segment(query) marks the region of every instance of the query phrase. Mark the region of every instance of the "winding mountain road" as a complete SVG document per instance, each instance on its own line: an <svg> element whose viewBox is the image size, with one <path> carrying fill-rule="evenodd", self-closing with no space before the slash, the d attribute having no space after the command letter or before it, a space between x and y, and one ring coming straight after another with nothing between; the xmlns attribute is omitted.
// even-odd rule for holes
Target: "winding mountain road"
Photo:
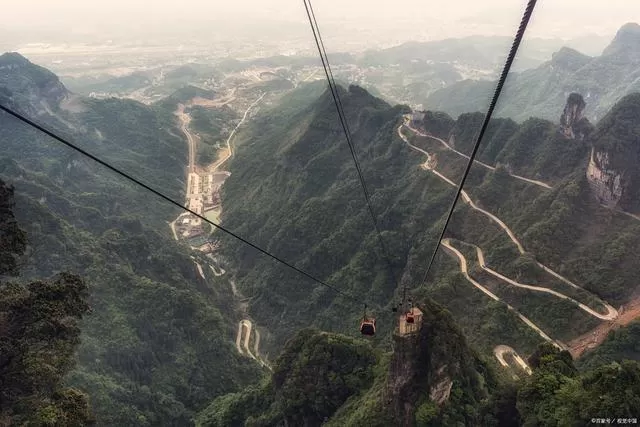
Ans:
<svg viewBox="0 0 640 427"><path fill-rule="evenodd" d="M242 333L244 328L244 324L243 322L239 322L238 327L238 331L236 339L236 344L237 350L240 355L244 355L244 353L241 346Z"/></svg>
<svg viewBox="0 0 640 427"><path fill-rule="evenodd" d="M217 271L214 267L213 265L209 265L210 268L214 274L214 276L218 277L224 275L226 271L221 267L220 266L220 271Z"/></svg>
<svg viewBox="0 0 640 427"><path fill-rule="evenodd" d="M194 261L195 263L200 276L201 276L202 279L205 279L204 272L201 265L198 263Z"/></svg>
<svg viewBox="0 0 640 427"><path fill-rule="evenodd" d="M479 261L482 268L489 273L513 285L534 291L550 293L558 297L570 300L577 304L579 308L600 319L607 321L606 326L620 317L618 311L609 304L597 298L607 309L607 314L598 313L587 306L551 289L519 283L487 267L482 252L476 247ZM398 135L410 148L427 156L427 160L421 167L437 176L451 186L458 187L458 185L435 169L434 155L412 144L402 132L402 127L406 127L420 135L436 139L449 149L468 159L469 157L455 150L442 140L422 133L408 126L408 119L405 115L405 121L397 130ZM503 229L522 254L526 253L524 247L509 227L495 215L477 206L466 191L462 190L461 194L463 201L489 218ZM450 244L450 239L445 239L442 243L448 253L458 258L461 271L466 279L489 297L504 304L497 296L468 275L466 258ZM535 324L508 304L506 304L522 321L535 331L544 339L559 348L564 350L566 346L553 340ZM497 346L494 353L501 365L505 366L504 353L511 350L517 363L521 365L529 374L530 370L524 361L509 346ZM537 265L546 272L570 286L580 289L585 289L536 260ZM512 174L511 176L517 179L547 188L552 188L548 184ZM477 162L488 169L495 170L494 167Z"/></svg>
<svg viewBox="0 0 640 427"><path fill-rule="evenodd" d="M226 141L226 153L216 162L210 165L199 172L196 163L196 146L197 138L190 132L189 127L191 116L185 112L185 104L179 104L175 114L179 119L182 132L186 135L189 149L188 158L189 162L188 169L189 173L199 174L205 170L215 175L225 174L229 176L230 172L217 171L233 154L231 143L237 131L246 120L250 112L264 97L267 93L263 93L246 109L242 118L229 135ZM250 357L265 367L272 369L259 355L260 334L249 319L243 319L238 324L238 329L235 342L237 351L241 355ZM213 107L229 103L234 97L232 92L230 98L222 104L217 104L212 101L200 100L197 105L209 106ZM226 273L222 266L218 266L219 272L213 265L208 264L214 275L218 277ZM234 298L242 298L232 279L229 279ZM200 276L205 279L203 268L194 257L191 257L196 266ZM175 228L176 218L170 225L175 239L179 240ZM250 347L250 340L252 329L255 335L253 353ZM246 312L246 303L240 300L241 311Z"/></svg>
<svg viewBox="0 0 640 427"><path fill-rule="evenodd" d="M247 319L242 319L238 325L238 333L236 339L236 346L239 353L250 357L256 361L262 366L271 369L271 367L260 357L259 352L260 335L257 329L253 329L255 334L254 349L255 355L250 348L250 340L253 323Z"/></svg>
<svg viewBox="0 0 640 427"><path fill-rule="evenodd" d="M576 304L581 309L591 315L601 320L614 320L618 315L617 310L605 303L605 306L607 310L607 314L602 314L579 302L574 299L554 290L548 288L537 286L524 284L517 282L486 266L483 251L477 246L469 243L465 243L474 247L477 255L479 264L482 269L492 275L510 284L519 288L526 289L538 292L542 292L550 294L562 299L568 300Z"/></svg>
<svg viewBox="0 0 640 427"><path fill-rule="evenodd" d="M459 151L454 148L449 144L440 138L430 135L424 133L410 126L408 117L405 117L405 126L413 132L421 136L433 139L440 142L443 145L449 150L467 159L471 157ZM547 189L551 189L553 187L548 184L542 181L530 179L516 174L508 173L512 177L526 182L540 186ZM478 160L474 159L474 163L475 163L490 170L495 171L495 167L487 164Z"/></svg>
<svg viewBox="0 0 640 427"><path fill-rule="evenodd" d="M243 344L247 355L248 355L255 360L257 360L257 359L251 351L249 347L249 342L251 334L252 326L253 326L251 321L246 319L240 322L246 329L246 333L244 336L244 340Z"/></svg>
<svg viewBox="0 0 640 427"><path fill-rule="evenodd" d="M504 345L499 345L494 348L494 354L502 366L507 367L510 365L504 358L505 354L510 354L514 358L516 362L528 375L532 375L532 370L527 364L517 353L514 349L508 346Z"/></svg>
<svg viewBox="0 0 640 427"><path fill-rule="evenodd" d="M521 255L525 253L525 249L513 232L502 220L490 212L477 206L465 190L461 190L461 194L463 201L476 211L480 212L489 218L504 230L511 240L516 246ZM578 289L584 289L535 259L536 264L548 273L567 284ZM407 119L405 116L405 123L398 127L398 134L403 141L411 148L428 156L428 160L432 158L430 154L424 150L417 147L410 143L408 139L401 131L402 125L413 131L414 130L406 125ZM617 310L609 304L594 295L606 308L608 312L607 316L607 321L618 316ZM431 172L452 186L457 187L459 185L437 171L433 168L425 167L425 169ZM610 319L608 316L613 316Z"/></svg>
<svg viewBox="0 0 640 427"><path fill-rule="evenodd" d="M466 259L463 254L451 245L450 239L443 239L442 244L448 251L448 252L458 258L460 265L460 269L464 277L477 288L488 296L496 301L506 305L509 310L510 310L532 329L536 332L544 339L560 349L563 349L563 346L555 341L534 323L513 307L503 301L489 290L475 280L468 274L467 263Z"/></svg>

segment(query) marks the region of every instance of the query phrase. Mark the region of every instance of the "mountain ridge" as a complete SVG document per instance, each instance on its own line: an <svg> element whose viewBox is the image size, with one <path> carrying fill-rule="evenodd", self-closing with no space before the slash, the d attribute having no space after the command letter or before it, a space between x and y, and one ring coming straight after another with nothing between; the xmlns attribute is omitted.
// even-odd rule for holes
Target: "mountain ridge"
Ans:
<svg viewBox="0 0 640 427"><path fill-rule="evenodd" d="M354 352L372 364L371 348L389 348L397 317L390 309L397 305L404 284L427 311L425 331L417 341L428 348L405 360L398 351L395 368L436 355L443 359L447 349L459 356L439 373L442 362L405 370L428 369L404 384L413 404L405 418L428 422L481 420L492 400L484 376L476 377L485 364L473 354L452 318L482 356L491 357L496 344L509 344L518 354L534 354L537 367L551 367L526 383L533 390L550 375L564 385L579 381L565 354L534 351L541 339L502 302L490 300L468 283L457 262L441 252L424 285L425 262L436 243L455 188L428 170L433 168L452 182L459 180L469 151L483 114L469 113L454 120L441 112L424 115L425 130L444 135L454 130L453 151L430 136L402 136L407 106L392 106L356 86L338 88L352 133L354 146L370 191L373 209L390 254L391 272L386 266L331 95L321 83L299 86L240 130L222 194L225 226L359 300L374 301L373 313L378 319L378 335L369 344L359 345L360 340L315 332L285 345L297 330L308 325L354 335L363 313L347 298L297 275L223 234L214 235L223 248L218 258L247 299L248 314L268 332L261 344L271 350L287 347L274 380L228 397L260 374L254 365L234 352L230 337L235 326L229 286L221 278L199 275L193 264L210 262L175 244L164 222L177 213L153 198L92 167L90 163L3 116L3 146L17 158L0 161L0 175L12 179L19 191L18 217L33 234L33 255L25 272L53 272L65 264L88 273L99 303L80 351L81 366L69 380L96 395L98 413L112 425L173 423L185 426L211 400L242 414L242 405L256 404L255 425L270 425L288 417L289 403L269 387L292 384L289 396L312 383L305 376L319 370L291 348L305 348L313 359L312 343ZM585 291L619 305L634 297L639 225L633 219L601 207L588 184L587 173L592 130L577 138L581 100L574 95L562 124L574 133L569 136L558 123L533 117L520 125L508 119L492 120L481 159L492 164L472 169L465 191L471 202L456 207L448 236L485 248L488 265L507 275L547 286L552 278L535 263L538 259L583 286ZM171 154L185 149L182 139L166 136L174 128L162 122L163 112L122 100L92 101L76 120L90 130L111 122L104 141L129 145L140 167L156 169L155 160L165 168L156 176L180 195L182 166ZM471 265L470 273L503 299L516 298L517 308L542 325L552 337L576 337L590 325L571 303L518 294L503 283L489 281ZM363 367L366 381L356 381L343 400L290 419L322 423L329 412L339 419L371 420L362 409L384 401L384 376ZM626 121L636 113L640 100L635 93L596 126L600 151L613 150L618 146L636 148L635 127ZM549 407L562 403L525 394L521 414L535 420ZM510 226L526 249L521 252L491 214ZM434 402L449 389L454 405L441 411ZM430 153L428 161L408 144ZM529 181L548 178L549 188ZM623 371L635 376L636 367L623 365ZM429 297L448 309L449 314L429 302ZM439 318L448 334L438 335ZM617 371L606 367L594 377ZM510 409L520 398L509 395ZM454 341L449 348L440 342L448 338ZM584 397L603 391L593 387ZM428 398L434 385L440 392ZM386 369L383 355L378 371Z"/></svg>
<svg viewBox="0 0 640 427"><path fill-rule="evenodd" d="M634 23L630 23L623 26L600 56L589 57L569 48L565 47L553 54L552 59L533 69L511 73L504 87L500 102L495 112L495 117L509 117L521 122L532 116L554 121L560 114L559 107L569 93L576 92L582 94L587 102L586 116L593 120L598 120L625 94L640 90L638 65L640 58L635 41L638 37L640 25ZM465 112L484 111L489 98L489 90L487 82L470 80L457 83L439 90L428 96L424 105L430 110L443 111L455 116ZM491 82L490 87L495 86L495 82Z"/></svg>

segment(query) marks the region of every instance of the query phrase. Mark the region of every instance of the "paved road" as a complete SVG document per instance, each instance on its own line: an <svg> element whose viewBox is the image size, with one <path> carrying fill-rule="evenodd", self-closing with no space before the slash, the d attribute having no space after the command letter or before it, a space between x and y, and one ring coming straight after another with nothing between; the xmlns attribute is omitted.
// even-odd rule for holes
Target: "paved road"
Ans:
<svg viewBox="0 0 640 427"><path fill-rule="evenodd" d="M412 131L417 134L421 136L430 138L440 142L442 144L449 150L467 159L471 157L457 150L451 146L446 142L440 138L430 135L424 133L410 126L409 121L407 117L405 117L405 126ZM539 180L535 180L518 175L509 173L510 176L517 179L549 189L553 188L548 184ZM493 171L495 167L482 162L478 160L474 159L474 163Z"/></svg>
<svg viewBox="0 0 640 427"><path fill-rule="evenodd" d="M532 371L525 361L520 357L514 349L508 346L504 345L499 345L494 348L494 354L502 366L506 367L510 366L509 365L504 358L504 354L511 354L514 358L516 362L527 374L531 375Z"/></svg>
<svg viewBox="0 0 640 427"><path fill-rule="evenodd" d="M543 287L519 283L509 278L486 266L483 252L478 246L467 243L475 248L479 264L481 268L490 274L517 287L534 291L548 293L563 299L569 300L577 305L580 309L597 318L603 320L613 320L618 316L618 312L614 308L607 304L604 305L607 309L607 314L603 314L599 313L587 306L561 293L551 289Z"/></svg>
<svg viewBox="0 0 640 427"><path fill-rule="evenodd" d="M308 81L311 78L316 74L318 70L317 69L313 71L306 77L306 78L297 83L296 83L295 87L298 87L300 83Z"/></svg>
<svg viewBox="0 0 640 427"><path fill-rule="evenodd" d="M167 224L171 225L170 226L172 233L173 236L176 241L178 241L179 240L177 234L175 227L175 223L177 220L177 219Z"/></svg>
<svg viewBox="0 0 640 427"><path fill-rule="evenodd" d="M260 365L272 369L266 362L265 363L259 355L259 351L260 335L256 328L255 330L254 353L250 350L250 339L253 326L252 322L247 319L239 321L238 332L236 339L236 345L238 352L242 355L246 355L257 361Z"/></svg>
<svg viewBox="0 0 640 427"><path fill-rule="evenodd" d="M452 254L457 257L460 263L460 269L464 277L477 288L491 298L506 305L508 309L515 313L521 320L536 332L544 339L560 349L564 348L563 347L547 335L543 330L513 307L510 305L504 302L498 297L471 277L468 273L466 259L462 253L452 246L449 239L445 239L441 242L444 248L448 249L448 254Z"/></svg>
<svg viewBox="0 0 640 427"><path fill-rule="evenodd" d="M195 161L196 145L195 139L188 129L191 119L190 115L189 115L184 112L185 106L182 104L178 104L178 109L175 113L178 117L181 123L181 131L186 135L188 144L188 168L189 172L195 172Z"/></svg>
<svg viewBox="0 0 640 427"><path fill-rule="evenodd" d="M194 261L197 267L197 269L202 279L205 279L204 273L201 265L198 263Z"/></svg>
<svg viewBox="0 0 640 427"><path fill-rule="evenodd" d="M185 104L179 104L178 108L174 114L179 117L181 131L186 135L189 149L188 158L188 164L189 172L196 172L196 151L197 153L196 139L188 128L191 121L191 116L185 112ZM237 130L245 121L249 112L266 94L263 94L247 108L242 119L231 132L226 142L228 151L228 155L212 166L212 170L215 171L231 156L231 147L230 143ZM196 105L211 106L219 106L224 105L234 99L236 98L232 96L231 98L221 103L201 103Z"/></svg>
<svg viewBox="0 0 640 427"><path fill-rule="evenodd" d="M241 347L241 342L242 332L244 328L244 324L241 322L239 322L238 327L238 331L236 340L236 344L237 350L239 354L244 355L244 353Z"/></svg>
<svg viewBox="0 0 640 427"><path fill-rule="evenodd" d="M510 228L499 218L490 212L477 206L473 201L465 190L461 190L461 195L464 202L468 204L474 209L482 213L496 223L506 232L510 239L517 247L520 254L524 254L525 250L522 244L518 239ZM545 265L536 260L537 265L550 274L567 284L575 288L584 289L553 270ZM411 144L401 131L398 127L398 133L401 138L406 143L413 149L427 155L430 160L432 157L429 153ZM448 178L432 168L427 167L426 169L454 187L458 187L458 185ZM609 315L617 316L617 310L607 303L594 295L599 301L605 305Z"/></svg>
<svg viewBox="0 0 640 427"><path fill-rule="evenodd" d="M220 271L218 271L211 265L209 265L210 268L214 274L214 275L218 277L224 275L226 271L221 267L220 266Z"/></svg>
<svg viewBox="0 0 640 427"><path fill-rule="evenodd" d="M250 335L251 337L252 322L249 320L244 319L240 323L246 328L246 332L244 336L244 343L243 343L246 354L248 355L255 360L257 360L257 359L251 351L249 347Z"/></svg>
<svg viewBox="0 0 640 427"><path fill-rule="evenodd" d="M262 100L266 93L264 93L250 105L245 112L241 120L232 131L228 137L226 141L227 149L227 155L213 166L211 170L214 171L218 170L222 164L226 162L232 155L232 150L231 141L239 127L243 124L247 117L250 110Z"/></svg>

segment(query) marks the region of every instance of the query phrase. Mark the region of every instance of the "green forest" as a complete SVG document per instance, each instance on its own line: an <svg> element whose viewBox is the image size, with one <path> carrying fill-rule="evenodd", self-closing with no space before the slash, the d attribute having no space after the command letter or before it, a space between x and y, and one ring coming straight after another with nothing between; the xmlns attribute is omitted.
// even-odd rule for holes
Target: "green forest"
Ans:
<svg viewBox="0 0 640 427"><path fill-rule="evenodd" d="M236 353L232 340L237 316L229 285L212 275L201 281L189 248L174 241L168 223L180 210L3 113L0 117L0 143L4 149L0 157L0 177L15 188L15 221L3 222L3 230L22 229L12 240L2 240L3 272L20 275L2 282L2 296L14 312L32 300L47 298L39 293L40 286L64 286L55 275L64 274L83 286L55 291L73 298L87 302L89 309L66 313L67 305L32 315L54 317L42 324L39 319L32 333L27 318L8 332L28 334L23 338L11 338L7 345L17 346L33 353L33 369L41 370L42 358L57 354L51 349L38 350L39 335L53 334L61 326L70 330L50 345L60 347L59 360L52 365L50 378L41 378L51 391L46 397L52 407L37 403L53 420L66 401L81 405L86 394L98 425L191 425L196 413L219 395L238 390L261 376L261 369ZM85 131L67 129L77 143L176 199L184 192L182 175L186 154L174 123L159 124L160 112L132 101L88 99L85 110L73 119L84 123ZM22 257L7 255L5 248L8 244L25 249ZM26 400L34 388L24 390ZM52 330L46 325L63 323Z"/></svg>
<svg viewBox="0 0 640 427"><path fill-rule="evenodd" d="M517 316L522 312L558 342L567 343L601 323L568 301L513 288L484 272L475 256L474 245L483 249L488 267L515 279L563 293L603 314L606 302L617 308L634 297L640 226L634 218L603 206L595 199L586 172L591 147L622 154L612 159L615 170L627 170L638 151L636 122L640 112L638 93L622 98L600 122L584 127L585 139L571 139L560 133L557 122L534 118L519 123L505 118L491 121L478 158L492 167L474 166L464 189L474 204L459 202L445 235L467 259L469 274L496 294L501 301L490 299L461 273L459 260L441 248L436 254L434 267L425 278L427 263L436 245L456 188L419 166L427 160L397 134L411 108L390 105L357 86L338 87L380 234L376 232L332 98L323 82L303 84L285 93L276 80L271 101L238 130L228 168L231 174L222 189L223 226L339 290L338 294L220 231L213 234L226 275L199 274L195 264L209 265L210 259L174 239L169 225L182 210L1 112L0 117L0 236L0 425L190 426L386 426L390 425L579 426L601 416L632 417L640 413L637 323L613 331L602 345L574 362L569 352L556 349ZM42 122L176 201L184 198L187 152L173 108L193 96L217 96L186 86L167 100L149 106L127 99L81 99L75 112L61 107L60 99L71 96L52 73L16 56L2 56L0 60L26 70L0 82L0 100L26 113L37 111L29 96L46 96L54 114L43 115ZM429 112L413 126L452 143L463 153L469 153L482 120L482 113L464 114L455 119L441 112ZM239 116L226 107L213 112L192 108L194 130L214 144L223 141ZM457 183L465 160L432 138L413 133L408 141L437 156L438 170ZM266 369L239 351L234 342L239 321L249 317L263 331L260 352L270 363ZM419 332L402 337L396 333L397 306L405 289L424 314ZM509 345L531 365L532 375L499 365L493 351L500 345ZM357 329L364 307L354 301L365 301L378 326L376 337L364 340ZM500 225L481 210L490 212L509 226L523 247L522 252ZM579 284L573 287L544 269L551 269ZM625 184L634 189L636 176L631 173ZM204 150L199 160L211 159L213 150ZM234 286L243 297L241 310Z"/></svg>

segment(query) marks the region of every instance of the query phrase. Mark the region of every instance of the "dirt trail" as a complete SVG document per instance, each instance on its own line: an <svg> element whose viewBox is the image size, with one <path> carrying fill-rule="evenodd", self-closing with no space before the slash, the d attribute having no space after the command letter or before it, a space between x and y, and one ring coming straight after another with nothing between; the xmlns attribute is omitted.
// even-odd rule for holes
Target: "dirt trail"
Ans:
<svg viewBox="0 0 640 427"><path fill-rule="evenodd" d="M575 360L578 358L586 351L594 348L600 345L611 331L623 326L627 325L640 317L640 298L637 298L622 306L618 316L615 320L604 323L568 343L569 350Z"/></svg>

